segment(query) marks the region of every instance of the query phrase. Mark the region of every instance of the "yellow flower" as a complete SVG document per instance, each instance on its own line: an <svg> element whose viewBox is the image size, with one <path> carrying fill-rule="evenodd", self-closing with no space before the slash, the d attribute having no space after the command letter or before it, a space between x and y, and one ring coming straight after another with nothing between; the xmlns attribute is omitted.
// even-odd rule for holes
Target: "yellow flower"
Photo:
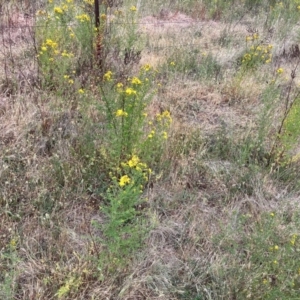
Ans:
<svg viewBox="0 0 300 300"><path fill-rule="evenodd" d="M123 116L127 117L128 115L129 114L121 109L120 109L116 111L115 114L117 117Z"/></svg>
<svg viewBox="0 0 300 300"><path fill-rule="evenodd" d="M134 12L137 11L137 10L136 6L132 6L131 5L130 10Z"/></svg>
<svg viewBox="0 0 300 300"><path fill-rule="evenodd" d="M128 175L125 175L121 177L119 183L119 184L121 187L125 186L125 185L130 183L131 180Z"/></svg>
<svg viewBox="0 0 300 300"><path fill-rule="evenodd" d="M58 44L57 46L57 43L50 39L46 39L45 45L51 47L53 49L57 48Z"/></svg>
<svg viewBox="0 0 300 300"><path fill-rule="evenodd" d="M163 138L166 139L168 138L167 132L164 131L163 134Z"/></svg>
<svg viewBox="0 0 300 300"><path fill-rule="evenodd" d="M278 68L276 72L279 74L282 74L284 72L283 68L279 68L279 70Z"/></svg>
<svg viewBox="0 0 300 300"><path fill-rule="evenodd" d="M55 13L59 14L63 14L63 11L61 7L55 7L54 10Z"/></svg>
<svg viewBox="0 0 300 300"><path fill-rule="evenodd" d="M44 46L42 47L41 48L42 51L47 51L47 47Z"/></svg>
<svg viewBox="0 0 300 300"><path fill-rule="evenodd" d="M276 260L273 261L274 264L278 264L278 261Z"/></svg>
<svg viewBox="0 0 300 300"><path fill-rule="evenodd" d="M267 279L263 279L263 284L267 284L268 282L268 280Z"/></svg>
<svg viewBox="0 0 300 300"><path fill-rule="evenodd" d="M252 36L247 36L246 39L246 41L252 41Z"/></svg>
<svg viewBox="0 0 300 300"><path fill-rule="evenodd" d="M144 67L143 65L141 69L147 72L148 71L151 69L151 65L149 64L145 64Z"/></svg>
<svg viewBox="0 0 300 300"><path fill-rule="evenodd" d="M68 83L71 84L75 83L74 82L74 80L70 79L69 79Z"/></svg>
<svg viewBox="0 0 300 300"><path fill-rule="evenodd" d="M66 50L62 50L64 51L60 54L64 57L69 57L69 55Z"/></svg>
<svg viewBox="0 0 300 300"><path fill-rule="evenodd" d="M84 94L84 89L79 89L78 92L80 94Z"/></svg>
<svg viewBox="0 0 300 300"><path fill-rule="evenodd" d="M137 155L133 155L132 157L128 162L129 167L130 167L132 168L137 166L140 160L139 159Z"/></svg>
<svg viewBox="0 0 300 300"><path fill-rule="evenodd" d="M103 79L106 81L111 81L112 79L112 72L111 71L107 71L103 76Z"/></svg>
<svg viewBox="0 0 300 300"><path fill-rule="evenodd" d="M279 248L276 244L274 247L274 250L278 250Z"/></svg>
<svg viewBox="0 0 300 300"><path fill-rule="evenodd" d="M105 21L107 17L106 18L106 14L101 14L100 19L101 17L101 20Z"/></svg>
<svg viewBox="0 0 300 300"><path fill-rule="evenodd" d="M125 91L126 95L130 96L131 95L136 95L137 94L135 90L131 88L127 88Z"/></svg>
<svg viewBox="0 0 300 300"><path fill-rule="evenodd" d="M140 79L136 77L133 77L131 81L132 84L136 85L140 85L142 83Z"/></svg>
<svg viewBox="0 0 300 300"><path fill-rule="evenodd" d="M270 212L270 216L273 217L276 215L272 212L271 214Z"/></svg>
<svg viewBox="0 0 300 300"><path fill-rule="evenodd" d="M175 66L175 62L173 60L170 64L171 66Z"/></svg>
<svg viewBox="0 0 300 300"><path fill-rule="evenodd" d="M69 75L64 75L64 77L63 75L64 79L69 79Z"/></svg>
<svg viewBox="0 0 300 300"><path fill-rule="evenodd" d="M82 14L75 17L75 18L79 20L81 22L90 21L90 17L86 14Z"/></svg>
<svg viewBox="0 0 300 300"><path fill-rule="evenodd" d="M269 64L271 61L271 59L269 59L264 62L267 64Z"/></svg>

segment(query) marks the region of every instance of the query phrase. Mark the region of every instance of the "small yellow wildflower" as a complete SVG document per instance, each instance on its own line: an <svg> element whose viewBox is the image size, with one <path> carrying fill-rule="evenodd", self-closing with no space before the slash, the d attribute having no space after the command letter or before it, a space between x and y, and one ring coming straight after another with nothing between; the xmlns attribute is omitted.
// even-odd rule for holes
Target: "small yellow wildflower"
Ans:
<svg viewBox="0 0 300 300"><path fill-rule="evenodd" d="M175 62L173 61L171 62L170 63L171 66L175 66Z"/></svg>
<svg viewBox="0 0 300 300"><path fill-rule="evenodd" d="M47 47L46 46L42 46L41 49L43 51L47 51Z"/></svg>
<svg viewBox="0 0 300 300"><path fill-rule="evenodd" d="M63 14L63 11L61 7L55 7L54 10L55 13L59 14Z"/></svg>
<svg viewBox="0 0 300 300"><path fill-rule="evenodd" d="M267 279L263 279L263 284L267 284L268 282L268 280Z"/></svg>
<svg viewBox="0 0 300 300"><path fill-rule="evenodd" d="M69 37L70 36L72 38L76 37L75 36L75 34L74 33L70 33Z"/></svg>
<svg viewBox="0 0 300 300"><path fill-rule="evenodd" d="M280 69L277 69L276 73L277 71L277 74L282 74L284 72L283 68L278 68Z"/></svg>
<svg viewBox="0 0 300 300"><path fill-rule="evenodd" d="M275 265L279 263L277 262L279 261L275 260L273 262Z"/></svg>
<svg viewBox="0 0 300 300"><path fill-rule="evenodd" d="M138 78L137 77L133 77L131 81L131 83L135 85L138 85L142 84L141 80Z"/></svg>
<svg viewBox="0 0 300 300"><path fill-rule="evenodd" d="M128 115L129 114L121 109L120 109L116 111L115 114L117 117L125 116L126 118Z"/></svg>
<svg viewBox="0 0 300 300"><path fill-rule="evenodd" d="M75 17L75 18L81 22L90 21L90 17L86 14L82 14Z"/></svg>
<svg viewBox="0 0 300 300"><path fill-rule="evenodd" d="M137 155L133 155L132 157L128 162L129 167L130 167L132 168L137 166L140 160L139 159Z"/></svg>
<svg viewBox="0 0 300 300"><path fill-rule="evenodd" d="M247 43L249 41L252 41L252 36L247 36L246 39Z"/></svg>
<svg viewBox="0 0 300 300"><path fill-rule="evenodd" d="M272 212L271 214L270 212L270 216L273 217L276 215Z"/></svg>
<svg viewBox="0 0 300 300"><path fill-rule="evenodd" d="M163 138L166 139L168 138L167 132L164 131L163 134Z"/></svg>
<svg viewBox="0 0 300 300"><path fill-rule="evenodd" d="M74 82L74 80L70 79L69 79L68 83L71 84L75 83Z"/></svg>
<svg viewBox="0 0 300 300"><path fill-rule="evenodd" d="M153 138L153 137L155 134L155 130L151 130L150 134L148 136L149 139Z"/></svg>
<svg viewBox="0 0 300 300"><path fill-rule="evenodd" d="M46 39L45 45L51 47L53 49L57 48L58 44L52 40L50 39Z"/></svg>
<svg viewBox="0 0 300 300"><path fill-rule="evenodd" d="M299 10L300 10L300 5L296 8Z"/></svg>
<svg viewBox="0 0 300 300"><path fill-rule="evenodd" d="M121 177L119 183L119 184L121 187L125 186L125 185L130 183L131 180L128 175L125 175Z"/></svg>
<svg viewBox="0 0 300 300"><path fill-rule="evenodd" d="M264 62L267 64L269 64L271 61L271 59L269 59Z"/></svg>
<svg viewBox="0 0 300 300"><path fill-rule="evenodd" d="M276 244L274 247L274 250L278 250L279 248Z"/></svg>
<svg viewBox="0 0 300 300"><path fill-rule="evenodd" d="M259 38L259 37L258 33L254 33L253 36L253 38L254 40Z"/></svg>
<svg viewBox="0 0 300 300"><path fill-rule="evenodd" d="M130 88L127 88L125 91L126 95L130 96L131 95L136 95L137 93L134 89Z"/></svg>
<svg viewBox="0 0 300 300"><path fill-rule="evenodd" d="M106 81L111 81L112 79L112 73L113 75L112 71L108 71L103 75L103 79Z"/></svg>
<svg viewBox="0 0 300 300"><path fill-rule="evenodd" d="M151 65L149 64L145 64L144 67L143 65L141 69L147 72L148 71L151 69Z"/></svg>
<svg viewBox="0 0 300 300"><path fill-rule="evenodd" d="M130 9L131 11L136 12L137 10L136 6L131 6Z"/></svg>
<svg viewBox="0 0 300 300"><path fill-rule="evenodd" d="M85 94L84 89L82 89L82 88L78 90L79 95L80 94L84 94L84 92Z"/></svg>
<svg viewBox="0 0 300 300"><path fill-rule="evenodd" d="M102 21L105 21L107 17L106 14L101 14L100 18L101 18Z"/></svg>
<svg viewBox="0 0 300 300"><path fill-rule="evenodd" d="M69 79L69 75L64 75L64 77L63 75L64 79Z"/></svg>
<svg viewBox="0 0 300 300"><path fill-rule="evenodd" d="M64 51L60 54L64 57L69 57L69 55L66 50L62 50Z"/></svg>

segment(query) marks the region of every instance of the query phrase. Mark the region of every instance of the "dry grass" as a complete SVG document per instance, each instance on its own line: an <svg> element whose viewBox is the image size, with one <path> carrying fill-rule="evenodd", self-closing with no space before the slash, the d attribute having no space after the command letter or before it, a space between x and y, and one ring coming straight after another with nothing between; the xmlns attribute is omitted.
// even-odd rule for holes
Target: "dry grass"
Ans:
<svg viewBox="0 0 300 300"><path fill-rule="evenodd" d="M140 20L144 25L139 29L146 45L140 64L149 63L158 70L161 85L149 108L150 115L169 108L174 120L167 145L161 154L160 169L153 177L145 193L149 199L144 213L149 233L142 246L124 265L113 264L100 269L99 256L105 247L102 242L103 232L92 224L93 220L103 224L107 221L98 208L104 203L102 197L90 190L102 189L97 179L98 173L86 184L86 172L90 166L83 155L85 130L103 122L103 116L95 110L97 103L73 110L72 103L62 103L61 99L39 89L30 40L32 36L28 22L20 12L1 20L2 24L14 25L21 29L1 33L0 64L6 67L0 71L0 272L0 299L59 299L57 292L68 282L71 291L61 299L118 299L126 300L151 299L155 300L206 299L243 299L237 283L251 277L234 277L235 258L227 249L234 245L244 245L243 237L237 229L241 216L252 215L244 228L251 234L253 229L267 214L274 212L291 218L298 209L297 164L282 172L264 167L263 160L246 142L259 127L258 116L263 108L262 93L278 67L284 68L285 73L278 85L284 86L288 75L295 65L295 59L283 55L283 48L290 49L285 40L294 42L295 36L287 36L284 40L275 33L270 43L274 44L274 61L270 67L263 65L260 72L250 72L243 76L236 76L236 61L245 48L245 38L248 26L242 23L234 26L221 21L206 20L204 7L201 9L203 17L200 21L175 9L158 10L155 16L147 16ZM221 69L223 75L208 77L178 70L172 71L169 58L181 51L187 58L196 48L200 66L209 52ZM293 227L293 231L299 233L296 221L281 228L279 220L278 231ZM280 113L278 109L271 126L276 127ZM249 17L254 24L262 33L265 28ZM243 270L248 268L246 259L239 265ZM176 67L185 62L175 61ZM250 294L249 299L258 299Z"/></svg>

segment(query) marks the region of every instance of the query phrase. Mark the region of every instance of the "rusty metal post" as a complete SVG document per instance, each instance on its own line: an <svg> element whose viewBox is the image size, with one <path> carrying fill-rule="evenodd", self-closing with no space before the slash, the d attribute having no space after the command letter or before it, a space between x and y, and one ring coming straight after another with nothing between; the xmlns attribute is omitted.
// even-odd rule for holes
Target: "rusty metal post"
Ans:
<svg viewBox="0 0 300 300"><path fill-rule="evenodd" d="M95 27L98 29L100 26L100 22L99 7L99 0L96 0L94 1L95 5Z"/></svg>

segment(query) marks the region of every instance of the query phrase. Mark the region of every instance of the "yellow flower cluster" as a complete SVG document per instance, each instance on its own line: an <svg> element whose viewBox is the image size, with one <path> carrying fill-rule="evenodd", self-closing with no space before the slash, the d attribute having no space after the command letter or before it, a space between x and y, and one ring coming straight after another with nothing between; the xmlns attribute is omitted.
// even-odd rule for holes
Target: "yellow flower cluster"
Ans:
<svg viewBox="0 0 300 300"><path fill-rule="evenodd" d="M112 75L113 75L112 71L107 71L103 76L103 80L106 81L111 81L112 79Z"/></svg>
<svg viewBox="0 0 300 300"><path fill-rule="evenodd" d="M246 36L246 42L251 41L257 40L259 37L258 33L253 33L252 35L248 36Z"/></svg>
<svg viewBox="0 0 300 300"><path fill-rule="evenodd" d="M149 174L151 174L151 169L147 167L147 164L140 161L139 157L135 154L133 154L130 159L126 162L121 163L121 166L125 169L134 170L140 172L138 173L142 175L144 181L147 182ZM134 183L134 182L128 175L124 175L120 177L119 181L119 185L122 187L131 182ZM133 171L128 171L131 172Z"/></svg>
<svg viewBox="0 0 300 300"><path fill-rule="evenodd" d="M125 93L127 96L136 95L137 93L134 89L130 88L127 88L125 91Z"/></svg>
<svg viewBox="0 0 300 300"><path fill-rule="evenodd" d="M58 47L58 44L52 40L50 39L46 39L46 40L41 46L41 51L40 53L41 55L49 49L52 50L54 50L54 54L56 54L59 52L55 49Z"/></svg>
<svg viewBox="0 0 300 300"><path fill-rule="evenodd" d="M272 60L272 55L271 51L273 46L271 45L257 45L259 46L252 45L249 50L250 51L247 51L242 58L242 64L248 66L254 67L256 64L260 63L264 63L269 64Z"/></svg>
<svg viewBox="0 0 300 300"><path fill-rule="evenodd" d="M123 168L124 167L128 167L133 168L140 172L147 170L147 165L146 163L142 163L137 155L133 154L131 158L126 162L121 164ZM150 169L148 169L148 172L150 172Z"/></svg>
<svg viewBox="0 0 300 300"><path fill-rule="evenodd" d="M278 68L280 69L277 69L276 73L278 74L282 74L284 72L283 68Z"/></svg>
<svg viewBox="0 0 300 300"><path fill-rule="evenodd" d="M145 64L145 65L141 67L142 72L143 71L146 71L147 72L151 70L151 65L149 64Z"/></svg>
<svg viewBox="0 0 300 300"><path fill-rule="evenodd" d="M69 58L74 57L74 54L73 53L69 53L65 50L63 50L62 54L61 52L62 57L68 57Z"/></svg>
<svg viewBox="0 0 300 300"><path fill-rule="evenodd" d="M63 14L64 12L62 8L60 7L54 7L54 12L57 14Z"/></svg>
<svg viewBox="0 0 300 300"><path fill-rule="evenodd" d="M136 77L133 77L131 81L132 84L135 85L141 85L142 83L140 79Z"/></svg>
<svg viewBox="0 0 300 300"><path fill-rule="evenodd" d="M115 113L116 116L119 117L125 116L126 118L128 115L129 114L121 109L118 109Z"/></svg>
<svg viewBox="0 0 300 300"><path fill-rule="evenodd" d="M82 14L75 17L75 18L81 22L85 22L88 21L86 22L90 21L90 19L89 15L85 14Z"/></svg>
<svg viewBox="0 0 300 300"><path fill-rule="evenodd" d="M149 139L153 138L155 134L155 130L151 130L150 134L148 136Z"/></svg>
<svg viewBox="0 0 300 300"><path fill-rule="evenodd" d="M123 187L127 184L128 184L132 181L131 180L128 175L124 175L120 178L119 183L119 184L122 188Z"/></svg>
<svg viewBox="0 0 300 300"><path fill-rule="evenodd" d="M171 123L172 122L172 118L170 112L166 110L167 111L162 112L164 113L158 114L156 115L157 121L162 122L160 121L167 120L167 123Z"/></svg>

